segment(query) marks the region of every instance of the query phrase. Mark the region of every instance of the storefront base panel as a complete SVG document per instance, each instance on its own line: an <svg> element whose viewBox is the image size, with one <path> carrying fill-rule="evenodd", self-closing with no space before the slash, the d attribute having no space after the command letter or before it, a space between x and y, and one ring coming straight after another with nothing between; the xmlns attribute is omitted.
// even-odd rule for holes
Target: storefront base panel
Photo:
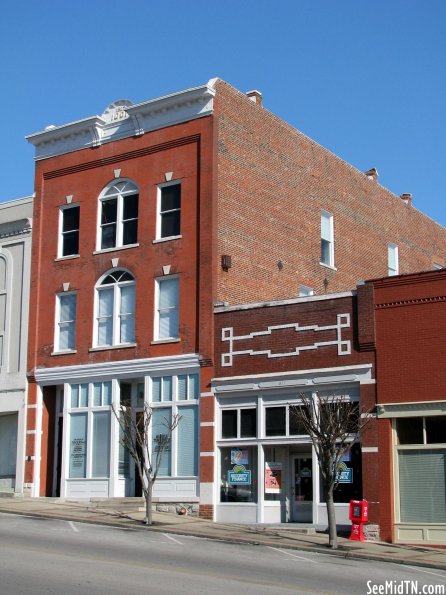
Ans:
<svg viewBox="0 0 446 595"><path fill-rule="evenodd" d="M233 503L229 504L220 504L216 506L216 521L219 522L235 523L246 524L257 523L257 504L238 504Z"/></svg>
<svg viewBox="0 0 446 595"><path fill-rule="evenodd" d="M198 498L198 478L187 479L157 478L153 490L153 495L154 499L157 498L161 501L183 501L188 499L195 500Z"/></svg>
<svg viewBox="0 0 446 595"><path fill-rule="evenodd" d="M336 523L339 531L346 527L351 527L351 522L349 519L349 504L335 504ZM317 505L317 521L316 525L319 530L324 530L328 528L328 521L326 505L325 503Z"/></svg>
<svg viewBox="0 0 446 595"><path fill-rule="evenodd" d="M100 481L96 480L91 481L85 480L81 481L67 480L66 485L66 498L94 498L98 497L107 498L109 497L109 481L107 480Z"/></svg>
<svg viewBox="0 0 446 595"><path fill-rule="evenodd" d="M409 543L413 544L417 543L421 544L442 545L446 545L446 525L432 525L428 526L424 525L414 525L395 525L395 541L398 543Z"/></svg>
<svg viewBox="0 0 446 595"><path fill-rule="evenodd" d="M264 515L263 522L267 524L274 524L287 522L289 516L286 505L276 504L265 504L264 509Z"/></svg>

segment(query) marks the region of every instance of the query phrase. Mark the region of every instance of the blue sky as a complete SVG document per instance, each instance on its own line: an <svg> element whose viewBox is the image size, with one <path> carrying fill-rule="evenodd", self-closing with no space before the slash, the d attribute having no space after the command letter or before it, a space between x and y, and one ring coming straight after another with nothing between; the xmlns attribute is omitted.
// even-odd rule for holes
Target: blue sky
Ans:
<svg viewBox="0 0 446 595"><path fill-rule="evenodd" d="M264 106L362 171L376 166L382 184L398 195L404 192L413 193L413 205L446 226L446 148L446 2L442 0L219 0L76 0L19 0L3 3L0 21L0 50L3 87L0 202L33 193L33 148L23 138L51 124L58 125L103 112L111 102L122 97L138 102L201 84L217 75L242 91L258 89L263 93Z"/></svg>

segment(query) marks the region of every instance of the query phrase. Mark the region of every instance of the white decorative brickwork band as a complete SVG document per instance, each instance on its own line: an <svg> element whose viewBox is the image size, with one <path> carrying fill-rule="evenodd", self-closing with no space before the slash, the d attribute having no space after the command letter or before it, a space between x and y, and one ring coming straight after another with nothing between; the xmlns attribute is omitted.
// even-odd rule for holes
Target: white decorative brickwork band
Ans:
<svg viewBox="0 0 446 595"><path fill-rule="evenodd" d="M229 342L229 351L221 355L221 363L222 367L230 367L233 363L233 357L237 355L248 355L252 356L265 355L269 358L277 358L297 356L303 351L314 350L322 347L336 345L338 350L338 355L351 355L351 344L350 340L342 340L342 329L346 328L350 328L350 314L337 314L337 323L333 325L320 326L316 325L300 326L299 323L292 323L280 325L270 326L264 331L256 331L246 335L236 336L233 333L233 327L227 327L222 329L222 342ZM271 335L275 330L293 329L297 332L308 331L318 332L325 331L336 331L336 338L331 341L316 342L311 344L296 347L291 351L273 353L271 349L265 349L259 350L249 349L234 351L234 344L236 341L249 340L253 340L257 337Z"/></svg>

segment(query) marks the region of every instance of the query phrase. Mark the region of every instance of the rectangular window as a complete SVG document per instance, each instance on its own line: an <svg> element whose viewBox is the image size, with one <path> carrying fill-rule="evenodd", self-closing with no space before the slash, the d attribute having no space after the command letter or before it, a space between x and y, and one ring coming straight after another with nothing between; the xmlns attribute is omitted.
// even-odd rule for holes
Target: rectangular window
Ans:
<svg viewBox="0 0 446 595"><path fill-rule="evenodd" d="M171 408L155 408L152 413L151 427L152 431L152 464L155 465L157 453L159 450L159 445L162 444L164 435L168 434L168 428L171 423L171 419L172 412ZM170 443L163 453L159 470L159 476L167 476L171 475L171 452L172 444Z"/></svg>
<svg viewBox="0 0 446 595"><path fill-rule="evenodd" d="M415 450L403 450L398 453L399 471L400 505L400 514L401 522L430 523L446 523L446 449L417 449ZM426 482L428 478L428 487Z"/></svg>
<svg viewBox="0 0 446 595"><path fill-rule="evenodd" d="M178 427L178 441L177 450L178 454L177 463L177 474L180 476L196 476L198 471L197 469L198 453L198 410L197 406L184 406L178 409L181 416Z"/></svg>
<svg viewBox="0 0 446 595"><path fill-rule="evenodd" d="M286 436L286 407L284 406L282 407L267 407L265 410L265 436Z"/></svg>
<svg viewBox="0 0 446 595"><path fill-rule="evenodd" d="M60 230L59 251L58 256L62 257L74 255L79 255L79 238L80 216L80 205L71 205L67 207L62 207L60 211Z"/></svg>
<svg viewBox="0 0 446 595"><path fill-rule="evenodd" d="M314 290L311 288L307 286L301 285L299 289L299 297L308 297L314 295Z"/></svg>
<svg viewBox="0 0 446 595"><path fill-rule="evenodd" d="M257 408L243 408L241 409L223 409L221 416L221 435L222 439L239 438L255 438L257 435Z"/></svg>
<svg viewBox="0 0 446 595"><path fill-rule="evenodd" d="M69 458L69 478L86 478L86 472L87 438L87 413L81 413L70 416L70 435Z"/></svg>
<svg viewBox="0 0 446 595"><path fill-rule="evenodd" d="M240 445L236 447L229 447L221 448L221 474L220 487L221 485L220 498L221 502L257 502L257 447L253 446L248 446Z"/></svg>
<svg viewBox="0 0 446 595"><path fill-rule="evenodd" d="M77 298L75 293L67 293L57 295L58 302L57 305L57 322L55 344L56 351L66 351L75 349L76 306Z"/></svg>
<svg viewBox="0 0 446 595"><path fill-rule="evenodd" d="M158 187L158 224L157 239L176 237L180 235L181 192L181 184L177 182Z"/></svg>
<svg viewBox="0 0 446 595"><path fill-rule="evenodd" d="M399 261L398 246L389 242L388 247L388 275L390 276L399 275Z"/></svg>
<svg viewBox="0 0 446 595"><path fill-rule="evenodd" d="M110 414L107 410L106 412L93 412L93 427L92 450L92 477L109 477L110 441Z"/></svg>
<svg viewBox="0 0 446 595"><path fill-rule="evenodd" d="M334 267L334 230L333 215L322 210L321 219L321 263L329 266Z"/></svg>
<svg viewBox="0 0 446 595"><path fill-rule="evenodd" d="M179 287L178 278L166 278L157 280L156 319L155 338L159 340L168 339L174 339L178 338L179 326L178 306L179 296Z"/></svg>

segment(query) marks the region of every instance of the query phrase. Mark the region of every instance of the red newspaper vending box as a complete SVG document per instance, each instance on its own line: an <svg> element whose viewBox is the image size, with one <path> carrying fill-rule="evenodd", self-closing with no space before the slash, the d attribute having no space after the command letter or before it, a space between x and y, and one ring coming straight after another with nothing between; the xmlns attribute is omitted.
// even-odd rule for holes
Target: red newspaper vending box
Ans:
<svg viewBox="0 0 446 595"><path fill-rule="evenodd" d="M363 526L368 520L368 505L367 501L363 500L351 500L350 503L349 514L349 518L352 522L352 528L350 538L352 540L365 541L366 539L363 532Z"/></svg>

